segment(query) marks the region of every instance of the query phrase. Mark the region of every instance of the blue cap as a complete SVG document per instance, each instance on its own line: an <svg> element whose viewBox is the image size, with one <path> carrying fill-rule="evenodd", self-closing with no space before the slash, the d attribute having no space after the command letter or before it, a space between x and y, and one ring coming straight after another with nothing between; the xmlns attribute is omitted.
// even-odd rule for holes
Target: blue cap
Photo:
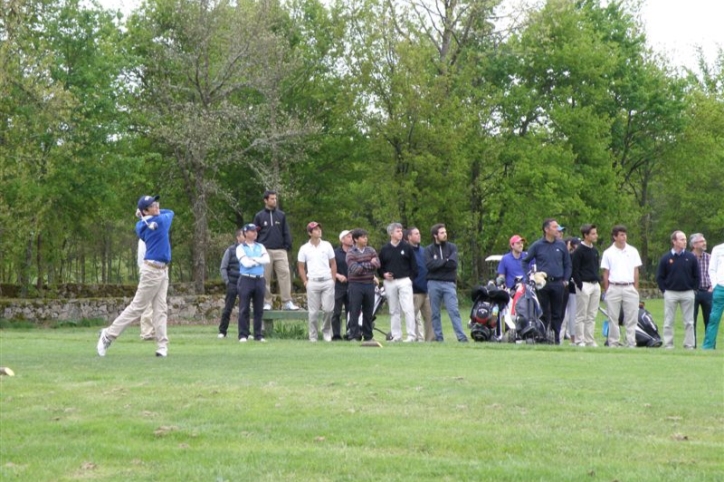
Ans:
<svg viewBox="0 0 724 482"><path fill-rule="evenodd" d="M248 231L257 231L260 229L256 225L252 223L248 223L242 227L242 232L245 233Z"/></svg>
<svg viewBox="0 0 724 482"><path fill-rule="evenodd" d="M152 204L160 199L159 195L154 196L144 195L138 201L137 205L139 210L143 211L148 209Z"/></svg>
<svg viewBox="0 0 724 482"><path fill-rule="evenodd" d="M564 226L560 226L560 224L557 229L560 233L561 232L565 231L566 228Z"/></svg>

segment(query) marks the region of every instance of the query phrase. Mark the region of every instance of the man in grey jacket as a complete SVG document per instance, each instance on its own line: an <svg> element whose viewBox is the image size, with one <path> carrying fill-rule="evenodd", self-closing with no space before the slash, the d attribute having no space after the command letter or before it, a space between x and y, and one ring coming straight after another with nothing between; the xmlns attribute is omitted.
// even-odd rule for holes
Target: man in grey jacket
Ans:
<svg viewBox="0 0 724 482"><path fill-rule="evenodd" d="M242 228L236 231L236 243L228 247L223 255L220 267L220 274L226 286L225 304L220 321L218 338L226 338L228 328L230 320L231 313L238 297L238 290L237 285L239 277L239 262L236 256L236 251L238 244L244 240Z"/></svg>

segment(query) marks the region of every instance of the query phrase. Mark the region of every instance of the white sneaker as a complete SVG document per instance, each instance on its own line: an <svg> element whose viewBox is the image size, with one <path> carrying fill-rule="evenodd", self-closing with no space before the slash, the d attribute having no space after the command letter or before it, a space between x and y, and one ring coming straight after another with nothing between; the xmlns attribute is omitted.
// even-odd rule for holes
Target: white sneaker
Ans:
<svg viewBox="0 0 724 482"><path fill-rule="evenodd" d="M99 356L103 357L106 355L107 349L111 346L112 341L106 337L106 329L102 329L100 332L99 339L97 343L97 352Z"/></svg>
<svg viewBox="0 0 724 482"><path fill-rule="evenodd" d="M413 336L409 336L411 337L407 337L404 341L405 343L409 343L417 341L415 340L417 339Z"/></svg>
<svg viewBox="0 0 724 482"><path fill-rule="evenodd" d="M167 357L167 348L163 347L165 348L158 348L155 353L156 357Z"/></svg>
<svg viewBox="0 0 724 482"><path fill-rule="evenodd" d="M246 343L248 341L247 337L241 337L239 340L240 343Z"/></svg>
<svg viewBox="0 0 724 482"><path fill-rule="evenodd" d="M217 338L222 339L226 338L226 335L222 333L219 333L217 336Z"/></svg>
<svg viewBox="0 0 724 482"><path fill-rule="evenodd" d="M266 343L266 342L265 338L261 337L262 338L256 339L257 342Z"/></svg>
<svg viewBox="0 0 724 482"><path fill-rule="evenodd" d="M285 303L284 302L283 308L284 310L295 311L300 309L301 308L297 306L292 302L294 301L289 301Z"/></svg>
<svg viewBox="0 0 724 482"><path fill-rule="evenodd" d="M265 311L269 311L272 310L272 305L269 303L265 303L263 307L264 312Z"/></svg>
<svg viewBox="0 0 724 482"><path fill-rule="evenodd" d="M323 337L324 341L327 342L331 342L332 340L332 336L330 335L324 334Z"/></svg>

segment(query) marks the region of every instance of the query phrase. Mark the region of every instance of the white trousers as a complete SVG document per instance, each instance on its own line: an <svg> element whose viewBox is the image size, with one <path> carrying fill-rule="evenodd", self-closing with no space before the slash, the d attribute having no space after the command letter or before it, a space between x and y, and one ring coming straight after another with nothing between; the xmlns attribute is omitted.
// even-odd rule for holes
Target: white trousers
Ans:
<svg viewBox="0 0 724 482"><path fill-rule="evenodd" d="M403 279L384 280L384 286L389 308L390 315L391 333L394 340L402 340L401 318L400 313L404 313L405 318L407 335L408 339L412 340L416 340L416 326L412 284L412 280L408 277Z"/></svg>

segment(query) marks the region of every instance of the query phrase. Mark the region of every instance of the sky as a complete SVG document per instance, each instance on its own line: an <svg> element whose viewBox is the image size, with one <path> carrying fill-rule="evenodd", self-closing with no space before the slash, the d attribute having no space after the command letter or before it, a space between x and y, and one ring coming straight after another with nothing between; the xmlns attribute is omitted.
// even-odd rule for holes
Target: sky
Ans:
<svg viewBox="0 0 724 482"><path fill-rule="evenodd" d="M724 2L720 0L644 0L641 10L641 15L649 44L655 51L668 57L674 66L685 66L696 70L696 46L701 47L708 62L713 64L718 48L724 49L724 29L721 24L724 17ZM98 0L106 8L120 9L126 14L140 4L141 0ZM521 0L503 0L507 3L519 3ZM522 0L524 2L537 3L536 1Z"/></svg>

